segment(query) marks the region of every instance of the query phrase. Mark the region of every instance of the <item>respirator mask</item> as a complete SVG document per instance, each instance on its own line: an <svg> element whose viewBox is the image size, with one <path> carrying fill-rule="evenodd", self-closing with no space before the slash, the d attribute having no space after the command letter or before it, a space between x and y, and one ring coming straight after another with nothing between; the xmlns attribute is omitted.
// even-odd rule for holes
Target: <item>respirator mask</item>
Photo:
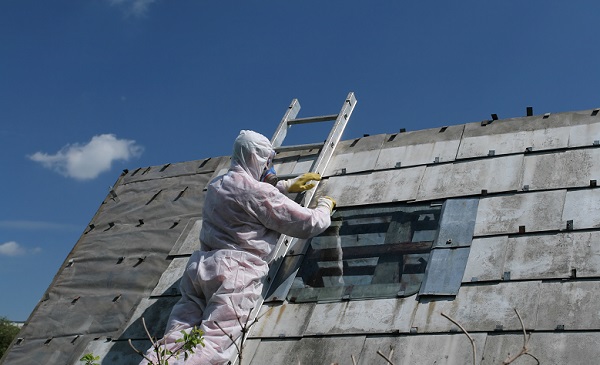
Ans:
<svg viewBox="0 0 600 365"><path fill-rule="evenodd" d="M273 151L269 157L267 163L261 176L260 179L261 182L265 182L270 184L274 186L276 186L278 179L275 170L273 166L273 160L275 156L275 152Z"/></svg>

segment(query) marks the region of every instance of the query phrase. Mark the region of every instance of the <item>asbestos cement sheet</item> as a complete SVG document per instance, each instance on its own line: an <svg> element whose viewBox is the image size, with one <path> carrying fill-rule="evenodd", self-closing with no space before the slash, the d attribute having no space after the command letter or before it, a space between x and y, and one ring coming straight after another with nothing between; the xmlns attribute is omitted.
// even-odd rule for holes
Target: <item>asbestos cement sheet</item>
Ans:
<svg viewBox="0 0 600 365"><path fill-rule="evenodd" d="M172 260L168 267L163 273L158 283L150 296L167 296L180 295L179 283L187 265L189 257L177 257Z"/></svg>
<svg viewBox="0 0 600 365"><path fill-rule="evenodd" d="M479 238L473 240L468 260L462 280L464 282L493 281L501 280L503 277L504 262L508 243L508 236L495 236L491 237Z"/></svg>
<svg viewBox="0 0 600 365"><path fill-rule="evenodd" d="M490 193L520 190L521 184L523 155L513 155L486 159L428 166L419 189L417 200L429 200L450 197L482 194L483 189Z"/></svg>
<svg viewBox="0 0 600 365"><path fill-rule="evenodd" d="M484 198L480 199L475 227L475 236L499 234L507 234L518 233L521 226L527 232L550 230L556 230L563 227L563 207L565 203L566 189L556 191L522 193L513 195Z"/></svg>
<svg viewBox="0 0 600 365"><path fill-rule="evenodd" d="M277 338L294 337L303 336L308 325L311 316L316 304L312 303L295 304L287 303L279 305L264 305L261 309L259 315L259 320L254 324L250 333L250 337L255 338L266 337Z"/></svg>
<svg viewBox="0 0 600 365"><path fill-rule="evenodd" d="M81 365L80 359L82 355L79 355L91 339L91 336L81 336L73 335L71 336L59 337L48 339L41 339L24 341L20 344L15 344L6 355L3 360L2 364L11 365L36 365L59 364L72 364Z"/></svg>
<svg viewBox="0 0 600 365"><path fill-rule="evenodd" d="M572 245L564 240L561 234L546 234L542 235L538 235L511 237L508 241L508 246L506 252L506 257L503 272L509 272L511 280L566 278L570 277L570 261Z"/></svg>
<svg viewBox="0 0 600 365"><path fill-rule="evenodd" d="M420 335L402 336L376 336L367 338L357 365L385 364L384 359L376 352L381 351L394 364L430 364L463 365L473 363L473 352L471 343L468 337L461 333L453 334L418 336ZM476 361L477 365L481 360L487 335L483 333L471 334L478 354Z"/></svg>
<svg viewBox="0 0 600 365"><path fill-rule="evenodd" d="M499 120L483 126L479 123L467 124L458 154L459 159L487 156L491 154L500 155L526 152L527 147L535 151L562 148L567 148L569 141L570 124L568 116L552 115L546 119L540 116Z"/></svg>
<svg viewBox="0 0 600 365"><path fill-rule="evenodd" d="M466 265L469 255L470 247L463 247L459 248L436 248L431 251L424 279L418 295L435 295L450 296L457 295L460 288Z"/></svg>
<svg viewBox="0 0 600 365"><path fill-rule="evenodd" d="M348 173L370 171L375 168L375 163L380 153L381 147L387 135L381 134L380 135L370 136L357 139L339 142L323 176L339 175L344 173Z"/></svg>
<svg viewBox="0 0 600 365"><path fill-rule="evenodd" d="M159 179L187 175L202 174L214 172L215 170L227 157L217 157L198 160L154 166L140 168L126 172L122 179L122 184L126 184L139 181Z"/></svg>
<svg viewBox="0 0 600 365"><path fill-rule="evenodd" d="M447 162L455 160L464 126L454 126L395 134L387 136L376 164L375 169L383 169L414 166L439 162Z"/></svg>
<svg viewBox="0 0 600 365"><path fill-rule="evenodd" d="M528 352L539 360L539 364L596 364L598 360L598 344L600 340L600 332L578 332L546 333L533 332L529 334ZM495 365L500 364L507 360L509 356L513 357L520 352L523 346L523 334L489 334L487 338L484 350L481 365ZM516 360L513 364L533 365L538 364L531 356L525 355Z"/></svg>
<svg viewBox="0 0 600 365"><path fill-rule="evenodd" d="M442 210L439 230L436 241L434 243L434 247L445 247L443 248L470 246L472 241L478 206L479 198L473 198L469 199L449 199L445 201Z"/></svg>
<svg viewBox="0 0 600 365"><path fill-rule="evenodd" d="M343 337L308 338L285 340L262 340L257 349L255 354L249 365L282 364L306 365L313 364L330 364L337 363L344 364L352 362L351 355L358 357L365 341L365 336L355 336Z"/></svg>
<svg viewBox="0 0 600 365"><path fill-rule="evenodd" d="M539 305L537 313L537 322L535 328L537 330L555 330L558 328L566 330L596 330L600 328L600 302L597 294L600 290L600 281L565 281L561 282L543 283L540 287Z"/></svg>
<svg viewBox="0 0 600 365"><path fill-rule="evenodd" d="M570 264L571 274L575 274L577 278L588 277L600 277L600 232L596 231L591 232L572 232L563 234L563 239L566 243L571 244L570 257Z"/></svg>
<svg viewBox="0 0 600 365"><path fill-rule="evenodd" d="M513 308L517 308L526 324L532 329L538 311L537 306L540 287L540 282L536 281L530 282L514 282L489 285L463 286L454 300L442 301L421 301L417 307L412 326L419 333L459 331L458 327L440 314L444 313L456 320L468 331L493 331L501 324L506 331L521 330L521 326Z"/></svg>
<svg viewBox="0 0 600 365"><path fill-rule="evenodd" d="M581 229L596 228L600 227L600 189L588 189L584 190L567 191L562 218L563 222L572 221L572 229Z"/></svg>
<svg viewBox="0 0 600 365"><path fill-rule="evenodd" d="M309 335L328 334L326 335L339 334L389 333L391 332L410 333L410 318L417 305L416 296L405 298L396 298L376 300L356 301L350 301L322 304L317 304L310 318L305 334Z"/></svg>
<svg viewBox="0 0 600 365"><path fill-rule="evenodd" d="M331 177L320 184L318 193L331 196L335 198L338 206L351 206L414 200L417 195L417 190L423 174L425 170L425 166L411 168L373 172Z"/></svg>
<svg viewBox="0 0 600 365"><path fill-rule="evenodd" d="M594 148L592 149L584 149L572 150L536 155L526 155L524 163L523 186L527 186L529 190L552 189L590 186L590 180L600 181L600 149Z"/></svg>
<svg viewBox="0 0 600 365"><path fill-rule="evenodd" d="M77 361L70 364L71 365L82 365L82 362L78 360L86 354L91 353L101 358L101 364L122 365L138 364L143 358L133 350L127 341L115 341L104 339L94 339L88 343L88 345L84 351L76 357ZM137 349L144 352L152 346L150 340L132 340L132 345Z"/></svg>
<svg viewBox="0 0 600 365"><path fill-rule="evenodd" d="M172 308L180 298L178 295L173 297L163 297L147 299L143 299L137 307L131 317L119 339L125 340L130 339L146 339L147 335L142 322L143 318L150 333L157 338L161 338L164 334L168 318Z"/></svg>
<svg viewBox="0 0 600 365"><path fill-rule="evenodd" d="M181 234L178 238L169 254L173 256L180 255L190 255L196 250L200 249L200 242L199 238L202 225L202 220L197 217L193 217L188 219L185 223L184 229Z"/></svg>
<svg viewBox="0 0 600 365"><path fill-rule="evenodd" d="M569 147L576 147L589 146L596 145L600 139L600 117L592 117L591 121L594 123L572 126L570 130L569 141Z"/></svg>

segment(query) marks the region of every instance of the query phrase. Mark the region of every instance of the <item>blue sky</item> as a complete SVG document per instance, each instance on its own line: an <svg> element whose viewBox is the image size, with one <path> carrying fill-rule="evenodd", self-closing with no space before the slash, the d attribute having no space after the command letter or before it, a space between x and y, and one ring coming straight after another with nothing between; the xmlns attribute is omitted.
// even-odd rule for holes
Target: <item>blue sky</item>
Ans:
<svg viewBox="0 0 600 365"><path fill-rule="evenodd" d="M0 315L13 320L26 320L122 170L227 155L240 129L253 129L270 137L291 100L298 97L302 105L300 117L336 113L349 91L354 91L359 102L343 138L436 127L485 120L494 112L501 118L523 116L528 105L538 114L600 107L599 2L595 1L373 1L238 1L224 2L193 0L1 0L0 5L0 149L2 199L0 209ZM322 141L326 131L314 132L299 128L292 143Z"/></svg>

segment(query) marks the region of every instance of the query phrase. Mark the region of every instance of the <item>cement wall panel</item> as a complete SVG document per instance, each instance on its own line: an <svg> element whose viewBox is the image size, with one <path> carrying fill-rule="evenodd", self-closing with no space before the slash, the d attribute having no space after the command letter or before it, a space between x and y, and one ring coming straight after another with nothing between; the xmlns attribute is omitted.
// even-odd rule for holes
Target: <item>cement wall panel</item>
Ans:
<svg viewBox="0 0 600 365"><path fill-rule="evenodd" d="M373 170L386 136L384 133L379 135L371 136L353 140L341 141L338 144L326 170L323 176L339 175L343 173L341 169L345 169L346 173L369 171Z"/></svg>
<svg viewBox="0 0 600 365"><path fill-rule="evenodd" d="M537 151L560 148L567 148L569 140L569 127L560 127L535 130L525 130L502 134L493 134L469 137L468 135L464 137L458 153L458 159L488 156L492 150L495 155L500 155L526 152L527 148L531 147L533 151Z"/></svg>
<svg viewBox="0 0 600 365"><path fill-rule="evenodd" d="M572 282L564 282L546 283L541 286L538 311L537 316L536 330L555 330L559 326L564 326L564 330L590 330L600 328L600 302L597 298L597 294L600 290L600 281L574 281Z"/></svg>
<svg viewBox="0 0 600 365"><path fill-rule="evenodd" d="M172 260L168 267L163 273L158 283L152 292L151 296L180 295L179 284L182 276L188 263L189 257L177 257Z"/></svg>
<svg viewBox="0 0 600 365"><path fill-rule="evenodd" d="M392 332L409 333L410 329L410 318L417 305L416 296L399 299L395 298L376 300L350 301L322 304L317 304L310 318L305 334L325 334L329 335L336 334L355 334Z"/></svg>
<svg viewBox="0 0 600 365"><path fill-rule="evenodd" d="M598 360L598 344L600 340L599 332L557 333L544 333L532 332L528 345L528 352L537 358L540 364L595 364ZM487 337L481 365L497 365L520 352L523 345L523 334L491 334ZM525 354L512 364L527 365L539 364L531 357Z"/></svg>
<svg viewBox="0 0 600 365"><path fill-rule="evenodd" d="M571 270L576 269L575 273L577 277L596 277L600 276L600 232L596 231L592 232L577 232L565 233L563 240L571 244L570 257L571 257L570 268Z"/></svg>
<svg viewBox="0 0 600 365"><path fill-rule="evenodd" d="M183 230L174 245L169 254L170 255L190 255L196 250L200 249L200 242L199 238L200 232L202 225L202 220L197 217L193 217L183 221L185 225Z"/></svg>
<svg viewBox="0 0 600 365"><path fill-rule="evenodd" d="M167 178L186 175L202 174L211 173L215 171L223 161L224 159L228 159L228 157L216 157L204 159L168 164L146 167L132 170L125 174L122 180L122 184L128 184L134 182Z"/></svg>
<svg viewBox="0 0 600 365"><path fill-rule="evenodd" d="M567 191L562 218L564 222L571 220L573 221L573 229L577 229L600 228L600 189L588 189L584 190Z"/></svg>
<svg viewBox="0 0 600 365"><path fill-rule="evenodd" d="M508 244L506 252L506 257L503 272L510 272L510 280L537 279L562 278L568 278L570 275L570 260L572 248L572 244L565 242L561 234L553 234L551 235L541 235L512 237L508 240Z"/></svg>
<svg viewBox="0 0 600 365"><path fill-rule="evenodd" d="M472 364L473 354L471 342L463 333L459 334L421 336L417 335L405 336L379 336L367 338L359 360L358 365L384 364L385 360L376 352L379 351L385 355L395 364L423 364L456 365ZM478 356L476 360L478 364L482 357L487 334L483 333L470 334L474 341Z"/></svg>
<svg viewBox="0 0 600 365"><path fill-rule="evenodd" d="M526 232L549 230L556 230L563 227L563 209L566 193L565 189L556 191L536 192L484 198L480 199L475 227L475 236L514 233L519 232L519 227L524 226Z"/></svg>
<svg viewBox="0 0 600 365"><path fill-rule="evenodd" d="M414 200L417 195L417 190L423 174L425 170L425 166L411 168L383 171L378 171L370 173L364 173L341 176L334 176L321 183L319 187L319 192L324 195L329 195L336 199L338 206L352 206L369 204L384 203L395 201L407 201Z"/></svg>
<svg viewBox="0 0 600 365"><path fill-rule="evenodd" d="M157 338L162 338L166 327L168 318L172 308L180 298L178 295L171 297L163 297L144 299L137 306L119 339L123 340L130 339L146 339L147 335L142 323L143 318L150 333Z"/></svg>
<svg viewBox="0 0 600 365"><path fill-rule="evenodd" d="M462 281L465 282L495 280L501 280L503 276L504 263L508 242L508 236L494 236L492 237L480 238L474 239L472 243L468 261Z"/></svg>
<svg viewBox="0 0 600 365"><path fill-rule="evenodd" d="M254 338L263 337L287 337L302 336L305 332L308 323L316 304L312 303L297 304L285 303L281 305L270 305L262 307L259 314L259 321L254 324L250 333L250 337Z"/></svg>
<svg viewBox="0 0 600 365"><path fill-rule="evenodd" d="M573 147L592 146L596 141L600 141L600 122L596 120L596 122L588 124L584 124L571 127L569 135L569 147ZM591 121L595 119L589 120Z"/></svg>
<svg viewBox="0 0 600 365"><path fill-rule="evenodd" d="M82 357L77 355L86 347L87 343L91 340L91 336L81 336L77 338L73 336L58 337L50 339L24 340L20 345L14 345L6 355L2 364L9 365L36 365L59 364L83 364L78 360Z"/></svg>
<svg viewBox="0 0 600 365"><path fill-rule="evenodd" d="M502 325L505 330L521 330L521 326L513 308L517 308L526 324L531 327L535 322L540 282L533 281L531 282L518 282L502 283L494 285L468 286L463 286L454 300L422 301L417 307L412 326L417 328L419 333L434 332L446 332L451 330L460 331L454 324L440 314L445 313L463 325L467 331L494 331L498 325Z"/></svg>
<svg viewBox="0 0 600 365"><path fill-rule="evenodd" d="M262 340L250 364L252 365L279 364L309 365L314 364L331 364L335 363L346 364L352 364L351 355L358 357L365 341L365 336L352 336L348 337L308 338L303 338L299 340Z"/></svg>
<svg viewBox="0 0 600 365"><path fill-rule="evenodd" d="M431 165L427 167L418 193L417 200L429 200L450 197L480 194L485 189L490 193L520 190L523 159L522 154L504 157L437 165Z"/></svg>
<svg viewBox="0 0 600 365"><path fill-rule="evenodd" d="M82 365L82 362L78 360L86 354L91 353L101 358L101 364L122 365L138 364L142 360L141 356L134 352L127 341L113 341L105 339L91 340L84 351L79 355L75 357L78 359L69 365ZM132 340L132 344L139 350L144 352L151 347L151 342L148 340Z"/></svg>
<svg viewBox="0 0 600 365"><path fill-rule="evenodd" d="M590 180L600 180L600 149L595 148L593 149L571 150L546 154L534 155L526 155L524 163L523 186L528 186L528 190L552 189L590 186Z"/></svg>
<svg viewBox="0 0 600 365"><path fill-rule="evenodd" d="M393 147L389 147L382 149L375 166L375 169L386 169L399 167L407 167L433 163L436 162L448 162L456 160L456 153L461 140L453 140L449 141L443 141L414 145L408 145Z"/></svg>

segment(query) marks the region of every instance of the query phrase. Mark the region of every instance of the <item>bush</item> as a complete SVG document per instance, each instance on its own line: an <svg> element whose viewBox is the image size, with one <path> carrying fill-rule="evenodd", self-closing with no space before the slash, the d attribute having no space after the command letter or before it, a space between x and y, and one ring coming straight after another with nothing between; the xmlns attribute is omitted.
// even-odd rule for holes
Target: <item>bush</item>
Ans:
<svg viewBox="0 0 600 365"><path fill-rule="evenodd" d="M17 326L13 325L11 321L4 317L0 317L0 358L2 357L12 342L21 329Z"/></svg>

